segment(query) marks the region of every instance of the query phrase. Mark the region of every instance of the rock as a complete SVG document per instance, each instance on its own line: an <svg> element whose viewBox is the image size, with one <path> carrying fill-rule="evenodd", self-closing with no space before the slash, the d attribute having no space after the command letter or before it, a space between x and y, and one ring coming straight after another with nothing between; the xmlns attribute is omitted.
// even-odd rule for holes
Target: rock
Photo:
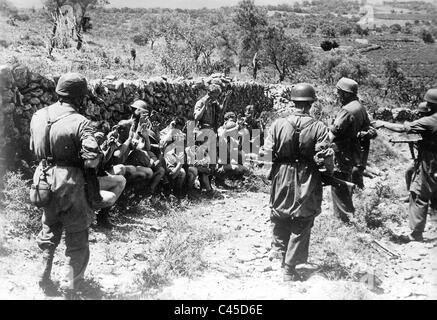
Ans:
<svg viewBox="0 0 437 320"><path fill-rule="evenodd" d="M20 65L16 67L15 67L12 71L13 76L15 85L20 89L25 88L27 87L29 80L29 71L27 67L25 66Z"/></svg>
<svg viewBox="0 0 437 320"><path fill-rule="evenodd" d="M31 98L29 102L31 103L29 104L36 105L40 104L40 102L41 102L38 98L34 97L32 98Z"/></svg>
<svg viewBox="0 0 437 320"><path fill-rule="evenodd" d="M12 72L10 68L11 67L5 66L7 65L4 65L0 66L0 88L11 88L14 80Z"/></svg>
<svg viewBox="0 0 437 320"><path fill-rule="evenodd" d="M392 121L393 119L393 115L391 110L387 108L378 108L374 113L373 118L376 120Z"/></svg>
<svg viewBox="0 0 437 320"><path fill-rule="evenodd" d="M392 112L393 120L396 121L402 122L403 121L410 121L414 119L414 114L412 111L412 110L405 108L395 108L391 110Z"/></svg>
<svg viewBox="0 0 437 320"><path fill-rule="evenodd" d="M33 91L32 90L31 95L35 97L39 97L43 95L44 93L43 89L38 89Z"/></svg>

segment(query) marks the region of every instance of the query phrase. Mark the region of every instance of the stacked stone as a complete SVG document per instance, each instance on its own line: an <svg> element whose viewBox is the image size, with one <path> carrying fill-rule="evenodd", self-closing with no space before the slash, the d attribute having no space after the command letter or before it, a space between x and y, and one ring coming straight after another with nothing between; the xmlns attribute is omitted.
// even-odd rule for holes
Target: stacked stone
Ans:
<svg viewBox="0 0 437 320"><path fill-rule="evenodd" d="M418 114L417 110L414 110L406 108L395 108L391 109L387 108L381 108L383 107L379 108L375 111L373 116L375 120L393 121L397 122L412 121L418 118Z"/></svg>
<svg viewBox="0 0 437 320"><path fill-rule="evenodd" d="M192 119L195 102L207 93L208 84L218 84L224 92L230 91L228 106L228 110L242 114L246 105L253 104L258 113L272 109L274 100L269 97L266 86L255 83L236 82L222 74L214 74L206 78L190 79L181 78L175 79L169 79L165 77L157 77L149 79L129 80L123 80L110 76L100 80L89 80L89 93L84 100L82 112L93 121L105 121L111 126L122 119L128 119L131 115L132 111L129 106L137 99L142 99L148 104L153 112L153 119L158 130L164 128L174 116L182 116L188 119ZM0 139L0 150L8 168L28 167L32 160L29 148L29 129L31 117L35 111L56 102L55 86L59 77L47 78L29 71L27 67L20 65L10 67L6 66L0 67L0 74L2 85L2 100L1 117L3 133Z"/></svg>

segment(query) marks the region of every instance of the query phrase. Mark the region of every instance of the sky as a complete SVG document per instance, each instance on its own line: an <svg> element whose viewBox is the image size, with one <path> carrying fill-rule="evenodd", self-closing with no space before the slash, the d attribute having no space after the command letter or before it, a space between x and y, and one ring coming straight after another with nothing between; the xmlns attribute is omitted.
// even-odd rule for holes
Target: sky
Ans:
<svg viewBox="0 0 437 320"><path fill-rule="evenodd" d="M209 8L216 8L224 6L232 6L237 4L240 0L109 0L110 4L108 7L130 7L134 8L138 7L149 8L159 7L172 8L183 8L189 9L206 7ZM42 0L8 0L19 8L29 8L33 7L37 8L42 6ZM298 0L255 0L255 5L275 5L285 3L292 4Z"/></svg>

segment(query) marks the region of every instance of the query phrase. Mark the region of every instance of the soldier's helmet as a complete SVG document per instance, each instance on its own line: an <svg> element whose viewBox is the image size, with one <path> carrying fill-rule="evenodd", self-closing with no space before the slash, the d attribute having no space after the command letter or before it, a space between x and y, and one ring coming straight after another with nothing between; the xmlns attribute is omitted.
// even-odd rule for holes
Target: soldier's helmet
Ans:
<svg viewBox="0 0 437 320"><path fill-rule="evenodd" d="M140 111L148 111L146 102L142 100L136 100L131 106L131 107Z"/></svg>
<svg viewBox="0 0 437 320"><path fill-rule="evenodd" d="M84 76L78 73L66 73L59 78L57 85L55 90L58 95L63 97L76 98L84 97L87 93L87 82Z"/></svg>
<svg viewBox="0 0 437 320"><path fill-rule="evenodd" d="M309 101L313 102L313 101L317 100L315 90L313 86L307 83L299 83L297 84L292 86L290 100L295 101Z"/></svg>
<svg viewBox="0 0 437 320"><path fill-rule="evenodd" d="M429 103L437 105L437 88L433 88L431 89L430 89L425 93L424 100Z"/></svg>
<svg viewBox="0 0 437 320"><path fill-rule="evenodd" d="M430 108L428 107L427 102L422 102L418 105L417 112L422 113L426 113L430 112Z"/></svg>
<svg viewBox="0 0 437 320"><path fill-rule="evenodd" d="M355 94L357 94L358 90L358 83L352 79L344 77L337 82L336 87L338 89L347 92Z"/></svg>

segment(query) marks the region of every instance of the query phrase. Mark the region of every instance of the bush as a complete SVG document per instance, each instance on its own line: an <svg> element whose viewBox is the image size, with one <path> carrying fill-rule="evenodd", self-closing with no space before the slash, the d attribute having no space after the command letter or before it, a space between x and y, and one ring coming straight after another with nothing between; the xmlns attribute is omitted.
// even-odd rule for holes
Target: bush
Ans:
<svg viewBox="0 0 437 320"><path fill-rule="evenodd" d="M16 234L22 236L28 236L32 234L36 234L40 228L40 220L42 212L30 203L29 196L30 181L23 180L23 174L20 172L7 172L4 179L5 183L4 182L3 198L1 201L1 205L4 209L6 218L11 224Z"/></svg>
<svg viewBox="0 0 437 320"><path fill-rule="evenodd" d="M338 48L339 46L339 44L335 41L326 40L322 42L320 46L325 51L329 51L335 48Z"/></svg>
<svg viewBox="0 0 437 320"><path fill-rule="evenodd" d="M420 34L420 38L426 43L434 43L435 41L432 35L429 30L423 29L422 29Z"/></svg>
<svg viewBox="0 0 437 320"><path fill-rule="evenodd" d="M133 37L133 42L138 45L140 46L144 46L147 45L148 41L148 39L145 35L141 34L138 34Z"/></svg>

